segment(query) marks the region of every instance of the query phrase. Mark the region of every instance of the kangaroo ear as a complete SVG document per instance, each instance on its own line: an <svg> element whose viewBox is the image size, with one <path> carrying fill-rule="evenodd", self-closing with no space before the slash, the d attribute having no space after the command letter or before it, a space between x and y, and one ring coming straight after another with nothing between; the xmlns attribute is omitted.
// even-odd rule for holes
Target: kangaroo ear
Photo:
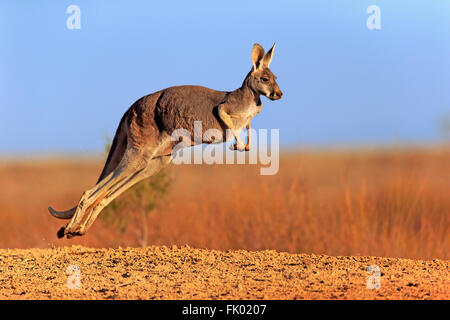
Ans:
<svg viewBox="0 0 450 320"><path fill-rule="evenodd" d="M256 71L261 65L262 60L264 57L265 52L263 48L259 44L255 43L253 47L251 57L253 64L253 71Z"/></svg>
<svg viewBox="0 0 450 320"><path fill-rule="evenodd" d="M272 60L273 56L273 52L276 45L276 43L274 43L274 44L270 50L267 53L264 57L262 62L266 67L270 67L269 66Z"/></svg>

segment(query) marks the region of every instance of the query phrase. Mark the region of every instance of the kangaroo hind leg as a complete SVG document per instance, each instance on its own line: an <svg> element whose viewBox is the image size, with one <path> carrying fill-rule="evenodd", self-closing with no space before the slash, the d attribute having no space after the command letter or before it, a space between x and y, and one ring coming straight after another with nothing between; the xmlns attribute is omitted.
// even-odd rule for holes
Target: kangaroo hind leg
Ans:
<svg viewBox="0 0 450 320"><path fill-rule="evenodd" d="M125 124L125 115L121 121L114 138L108 156L101 174L97 182L98 183L111 173L118 166L122 159L125 153L127 146L127 136L126 131L123 127ZM71 219L75 215L78 205L66 211L58 211L49 206L48 209L52 216L61 219Z"/></svg>
<svg viewBox="0 0 450 320"><path fill-rule="evenodd" d="M147 167L143 170L138 171L122 183L118 185L114 188L109 191L101 201L97 202L88 216L81 225L80 231L82 235L89 229L103 208L125 191L138 182L155 174L165 167L170 163L172 159L172 155L168 155L164 156L161 156L151 159Z"/></svg>
<svg viewBox="0 0 450 320"><path fill-rule="evenodd" d="M107 194L112 189L117 185L126 180L130 176L142 169L137 166L136 163L141 163L145 162L140 159L140 154L135 150L132 149L127 151L120 163L117 167L92 188L85 191L82 196L76 208L76 210L69 224L58 232L58 237L61 237L65 235L69 238L75 235L82 235L80 232L80 225L88 212L94 208Z"/></svg>
<svg viewBox="0 0 450 320"><path fill-rule="evenodd" d="M168 140L160 141L156 147L143 151L139 149L131 148L127 150L120 163L112 172L92 188L84 192L70 223L58 233L58 238L65 235L69 238L78 235L83 235L87 230L103 208L119 195L137 182L155 173L165 165L169 163L172 155L151 159L161 151L165 149L170 141L170 136Z"/></svg>

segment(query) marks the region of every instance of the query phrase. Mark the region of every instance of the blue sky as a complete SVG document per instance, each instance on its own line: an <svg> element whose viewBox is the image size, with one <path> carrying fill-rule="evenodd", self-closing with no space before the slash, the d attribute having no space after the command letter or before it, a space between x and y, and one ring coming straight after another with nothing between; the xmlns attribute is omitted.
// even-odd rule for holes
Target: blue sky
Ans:
<svg viewBox="0 0 450 320"><path fill-rule="evenodd" d="M220 90L233 90L240 86L251 65L250 54L253 43L258 42L267 49L276 41L277 46L271 67L284 94L283 99L275 102L264 99L262 112L252 121L253 128L280 128L280 143L286 146L306 146L361 145L404 143L434 143L440 140L439 118L450 110L450 1L375 1L334 1L330 0L286 1L27 1L15 0L0 2L0 153L52 153L77 152L81 154L103 151L106 135L112 137L123 113L133 102L142 96L172 85L197 84ZM70 30L66 27L67 7L73 3L81 8L81 30ZM366 8L374 3L381 9L381 30L368 30Z"/></svg>

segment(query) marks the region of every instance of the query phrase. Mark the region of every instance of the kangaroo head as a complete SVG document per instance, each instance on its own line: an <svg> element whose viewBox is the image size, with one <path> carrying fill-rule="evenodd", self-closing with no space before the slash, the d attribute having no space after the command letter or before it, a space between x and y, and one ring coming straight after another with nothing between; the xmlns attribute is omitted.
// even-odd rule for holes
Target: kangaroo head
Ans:
<svg viewBox="0 0 450 320"><path fill-rule="evenodd" d="M276 81L277 77L273 74L269 68L269 66L272 60L275 43L273 46L266 54L263 48L258 44L254 44L251 56L253 65L252 71L248 74L248 84L256 93L261 94L272 100L276 100L281 99L282 93Z"/></svg>

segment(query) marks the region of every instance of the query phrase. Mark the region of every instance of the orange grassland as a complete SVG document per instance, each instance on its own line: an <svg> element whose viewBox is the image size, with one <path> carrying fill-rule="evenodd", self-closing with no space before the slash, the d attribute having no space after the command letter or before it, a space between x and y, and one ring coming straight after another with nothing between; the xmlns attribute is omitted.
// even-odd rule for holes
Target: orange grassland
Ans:
<svg viewBox="0 0 450 320"><path fill-rule="evenodd" d="M273 176L260 176L259 165L172 165L167 172L173 181L167 194L150 215L146 225L146 245L188 245L192 247L224 250L229 249L244 249L251 250L272 249L294 253L309 253L333 255L361 255L423 259L450 259L450 150L443 147L418 149L388 148L381 150L341 150L327 151L301 150L281 153L279 173ZM140 246L139 233L140 223L133 224L123 233L99 219L84 237L60 240L56 238L56 231L67 222L49 216L47 206L51 205L58 209L67 209L77 202L82 192L95 182L103 165L99 160L60 158L32 158L19 160L3 159L0 163L0 248L44 248L77 244L92 247Z"/></svg>

